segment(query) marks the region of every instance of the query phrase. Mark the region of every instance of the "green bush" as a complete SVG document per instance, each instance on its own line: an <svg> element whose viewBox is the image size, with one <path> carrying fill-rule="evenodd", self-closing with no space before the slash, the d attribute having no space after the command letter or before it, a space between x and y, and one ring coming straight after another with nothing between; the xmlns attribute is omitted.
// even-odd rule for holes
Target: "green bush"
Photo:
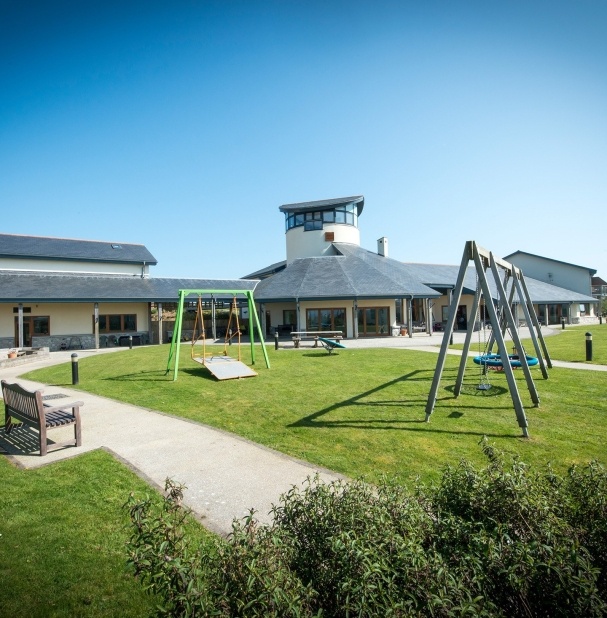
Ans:
<svg viewBox="0 0 607 618"><path fill-rule="evenodd" d="M179 507L183 489L167 480L168 495L161 507L131 497L128 504L133 525L129 561L147 587L166 601L157 614L176 616L603 616L607 614L606 567L607 553L607 472L596 463L572 468L565 479L558 476L548 467L542 472L532 471L517 458L508 459L484 441L481 445L489 463L479 470L467 462L445 469L439 486L408 489L385 480L375 487L360 481L324 484L313 478L301 488L293 487L273 510L273 524L260 526L252 514L242 521L234 521L232 534L225 540L217 538L198 548L190 548L184 533L185 511Z"/></svg>

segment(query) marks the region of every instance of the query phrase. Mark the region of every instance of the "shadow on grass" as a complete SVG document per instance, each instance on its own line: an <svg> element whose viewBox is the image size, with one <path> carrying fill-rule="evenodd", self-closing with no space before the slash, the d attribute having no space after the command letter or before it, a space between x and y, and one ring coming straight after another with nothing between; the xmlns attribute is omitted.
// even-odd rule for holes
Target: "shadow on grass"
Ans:
<svg viewBox="0 0 607 618"><path fill-rule="evenodd" d="M416 370L410 373L380 385L356 396L329 406L288 425L289 428L303 427L310 428L333 428L340 429L344 428L384 430L397 430L421 432L481 436L486 436L494 438L515 438L520 437L509 433L488 433L484 431L474 431L466 430L462 431L441 429L434 428L426 424L425 418L413 419L367 419L328 420L321 418L326 415L338 410L360 406L368 407L373 406L397 405L403 407L409 404L417 405L426 403L427 399L404 399L399 401L391 400L380 401L376 400L371 402L363 400L401 382L427 380L427 378L415 377L421 373L427 373L427 370ZM459 412L451 413L447 418L458 419L465 414ZM457 406L461 408L479 409L478 406ZM421 424L425 427L412 427ZM501 390L507 392L505 388Z"/></svg>

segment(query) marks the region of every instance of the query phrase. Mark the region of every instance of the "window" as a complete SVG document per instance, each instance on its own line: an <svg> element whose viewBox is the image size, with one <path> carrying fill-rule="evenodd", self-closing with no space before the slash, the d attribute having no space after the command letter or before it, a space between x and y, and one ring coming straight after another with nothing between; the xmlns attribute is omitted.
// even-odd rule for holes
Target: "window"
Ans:
<svg viewBox="0 0 607 618"><path fill-rule="evenodd" d="M289 325L296 326L297 322L296 317L296 310L292 309L283 310L283 320L282 325Z"/></svg>
<svg viewBox="0 0 607 618"><path fill-rule="evenodd" d="M367 335L371 336L382 335L386 335L390 334L389 323L389 307L370 307L358 309L358 327L359 335Z"/></svg>
<svg viewBox="0 0 607 618"><path fill-rule="evenodd" d="M329 309L306 309L306 331L341 331L345 333L346 327L346 310L343 308Z"/></svg>
<svg viewBox="0 0 607 618"><path fill-rule="evenodd" d="M324 223L336 223L357 226L357 206L353 203L330 210L308 211L304 213L285 213L285 225L287 231L295 227L303 226L305 231L322 230Z"/></svg>
<svg viewBox="0 0 607 618"><path fill-rule="evenodd" d="M136 314L113 314L111 315L99 315L99 332L104 333L131 331L137 331Z"/></svg>

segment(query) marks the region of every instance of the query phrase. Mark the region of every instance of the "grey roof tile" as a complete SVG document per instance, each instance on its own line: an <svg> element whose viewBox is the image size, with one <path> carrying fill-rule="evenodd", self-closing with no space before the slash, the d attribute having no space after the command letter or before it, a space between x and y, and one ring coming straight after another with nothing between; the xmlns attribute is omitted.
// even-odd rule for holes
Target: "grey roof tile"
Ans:
<svg viewBox="0 0 607 618"><path fill-rule="evenodd" d="M149 278L117 276L75 275L28 273L11 274L3 271L0 275L0 302L93 302L97 301L120 302L136 301L147 302L177 302L180 289L254 290L259 281L237 280L217 280L162 278Z"/></svg>
<svg viewBox="0 0 607 618"><path fill-rule="evenodd" d="M0 234L0 256L16 258L43 258L51 260L73 260L95 262L133 263L154 265L158 262L145 246L139 244L44 237L4 234Z"/></svg>

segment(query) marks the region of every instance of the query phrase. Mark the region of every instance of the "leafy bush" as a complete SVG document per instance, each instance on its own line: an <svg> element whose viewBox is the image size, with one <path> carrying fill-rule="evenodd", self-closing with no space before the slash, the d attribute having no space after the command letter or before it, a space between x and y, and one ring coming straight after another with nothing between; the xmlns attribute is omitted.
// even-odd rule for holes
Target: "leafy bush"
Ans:
<svg viewBox="0 0 607 618"><path fill-rule="evenodd" d="M408 489L386 481L375 487L359 481L324 484L313 478L301 488L293 487L273 510L274 520L270 526L259 526L252 513L242 521L234 521L232 534L226 540L215 538L193 550L183 533L186 514L180 506L183 488L167 481L167 496L161 507L130 497L128 504L133 525L129 561L147 587L166 600L158 615L185 616L600 616L607 615L607 472L597 463L572 468L565 479L554 474L550 467L536 473L517 458L508 459L483 440L482 447L489 464L479 471L466 461L445 469L439 486Z"/></svg>

